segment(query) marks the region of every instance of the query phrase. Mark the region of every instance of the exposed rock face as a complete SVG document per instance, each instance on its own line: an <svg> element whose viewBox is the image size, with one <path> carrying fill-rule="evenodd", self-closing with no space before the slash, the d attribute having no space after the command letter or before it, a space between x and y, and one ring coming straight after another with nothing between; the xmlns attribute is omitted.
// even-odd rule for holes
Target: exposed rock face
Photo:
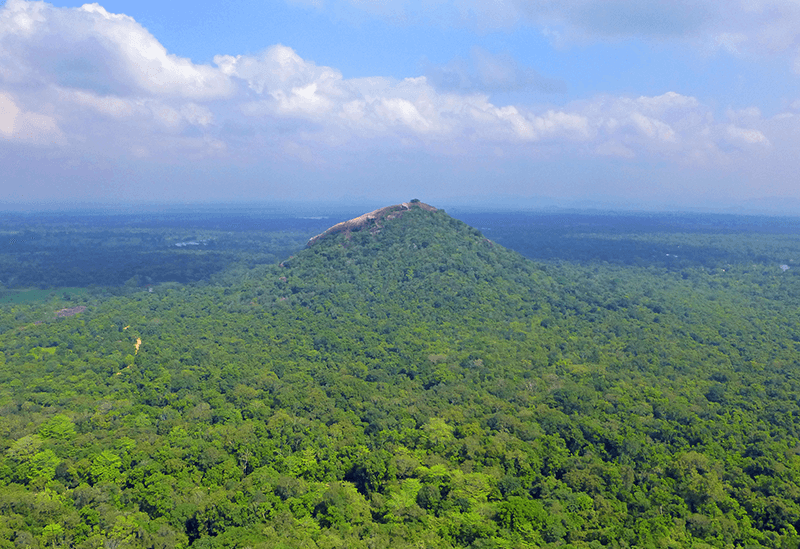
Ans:
<svg viewBox="0 0 800 549"><path fill-rule="evenodd" d="M55 317L66 317L73 316L82 312L88 308L85 306L77 306L77 307L61 309L62 310L55 311Z"/></svg>
<svg viewBox="0 0 800 549"><path fill-rule="evenodd" d="M326 236L342 232L348 233L354 230L360 230L366 227L371 227L379 230L381 226L381 221L394 219L403 215L407 211L413 208L420 208L427 211L436 211L437 208L421 202L417 200L412 201L385 207L362 215L353 219L339 223L331 227L324 232L312 238L308 241L307 246L311 246Z"/></svg>

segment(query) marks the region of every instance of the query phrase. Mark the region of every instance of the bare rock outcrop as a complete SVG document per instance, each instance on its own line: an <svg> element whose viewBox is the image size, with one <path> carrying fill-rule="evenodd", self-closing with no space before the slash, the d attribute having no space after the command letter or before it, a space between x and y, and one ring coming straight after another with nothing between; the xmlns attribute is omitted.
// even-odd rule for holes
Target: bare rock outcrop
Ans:
<svg viewBox="0 0 800 549"><path fill-rule="evenodd" d="M343 222L337 224L331 227L324 232L310 239L306 245L310 247L323 238L329 235L343 232L347 234L354 230L359 230L369 227L376 232L382 227L382 221L395 219L401 216L406 212L414 208L420 208L426 211L435 211L438 209L415 199L410 202L404 202L400 204L384 207Z"/></svg>
<svg viewBox="0 0 800 549"><path fill-rule="evenodd" d="M86 306L76 306L78 307L66 308L55 311L55 316L60 318L73 316L80 313L84 312L87 308Z"/></svg>

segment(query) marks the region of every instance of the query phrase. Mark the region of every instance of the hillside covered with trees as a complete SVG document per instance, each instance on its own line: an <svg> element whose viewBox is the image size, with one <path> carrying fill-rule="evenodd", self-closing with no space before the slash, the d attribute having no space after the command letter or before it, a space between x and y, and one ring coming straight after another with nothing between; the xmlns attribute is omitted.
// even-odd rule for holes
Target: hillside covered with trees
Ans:
<svg viewBox="0 0 800 549"><path fill-rule="evenodd" d="M378 218L350 230L332 233L278 264L238 263L233 271L212 267L205 283L140 286L38 304L0 306L0 547L264 548L797 547L800 543L800 276L789 260L800 257L800 242L784 235L760 237L771 255L760 258L742 251L728 262L681 264L528 260L440 210L430 211L414 203L399 216ZM79 304L87 309L59 316L52 312ZM720 251L734 241L717 238Z"/></svg>

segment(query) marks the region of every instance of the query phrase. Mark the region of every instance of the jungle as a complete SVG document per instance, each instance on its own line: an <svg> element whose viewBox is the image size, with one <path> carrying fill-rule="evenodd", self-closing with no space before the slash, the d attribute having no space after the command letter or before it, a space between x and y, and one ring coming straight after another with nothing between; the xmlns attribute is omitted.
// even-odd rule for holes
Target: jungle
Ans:
<svg viewBox="0 0 800 549"><path fill-rule="evenodd" d="M211 215L7 215L0 227L0 547L149 548L396 548L643 547L796 548L800 541L800 219L727 215L567 211L452 213L412 205L399 216L328 236L306 248L307 240L343 218L260 217L252 212Z"/></svg>

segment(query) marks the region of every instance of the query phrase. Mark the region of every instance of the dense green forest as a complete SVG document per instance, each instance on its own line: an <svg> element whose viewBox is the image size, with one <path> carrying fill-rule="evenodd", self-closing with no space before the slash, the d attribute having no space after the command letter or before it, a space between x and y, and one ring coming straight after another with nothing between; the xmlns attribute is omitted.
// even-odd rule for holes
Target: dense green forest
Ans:
<svg viewBox="0 0 800 549"><path fill-rule="evenodd" d="M299 236L269 241L251 262L233 254L194 278L122 279L84 294L56 293L39 302L0 305L0 547L394 548L643 547L800 547L800 266L800 241L791 231L713 230L600 231L583 226L526 237L506 231L500 241L528 242L528 260L440 210L432 212L413 206L393 219L375 219L360 229L331 235L275 264L270 255ZM142 238L147 230L118 228L120 238ZM199 246L178 250L189 258L210 253ZM536 239L550 238L552 248L530 246ZM592 257L581 235L598 243ZM174 238L207 238L197 231ZM6 250L6 266L17 256Z"/></svg>
<svg viewBox="0 0 800 549"><path fill-rule="evenodd" d="M190 283L209 279L212 275L240 267L277 263L303 247L311 236L324 230L330 223L323 219L283 218L267 217L262 219L243 213L227 213L199 215L178 210L170 213L72 215L50 212L35 215L7 214L0 221L0 290L18 288L101 287L107 289L167 282Z"/></svg>

